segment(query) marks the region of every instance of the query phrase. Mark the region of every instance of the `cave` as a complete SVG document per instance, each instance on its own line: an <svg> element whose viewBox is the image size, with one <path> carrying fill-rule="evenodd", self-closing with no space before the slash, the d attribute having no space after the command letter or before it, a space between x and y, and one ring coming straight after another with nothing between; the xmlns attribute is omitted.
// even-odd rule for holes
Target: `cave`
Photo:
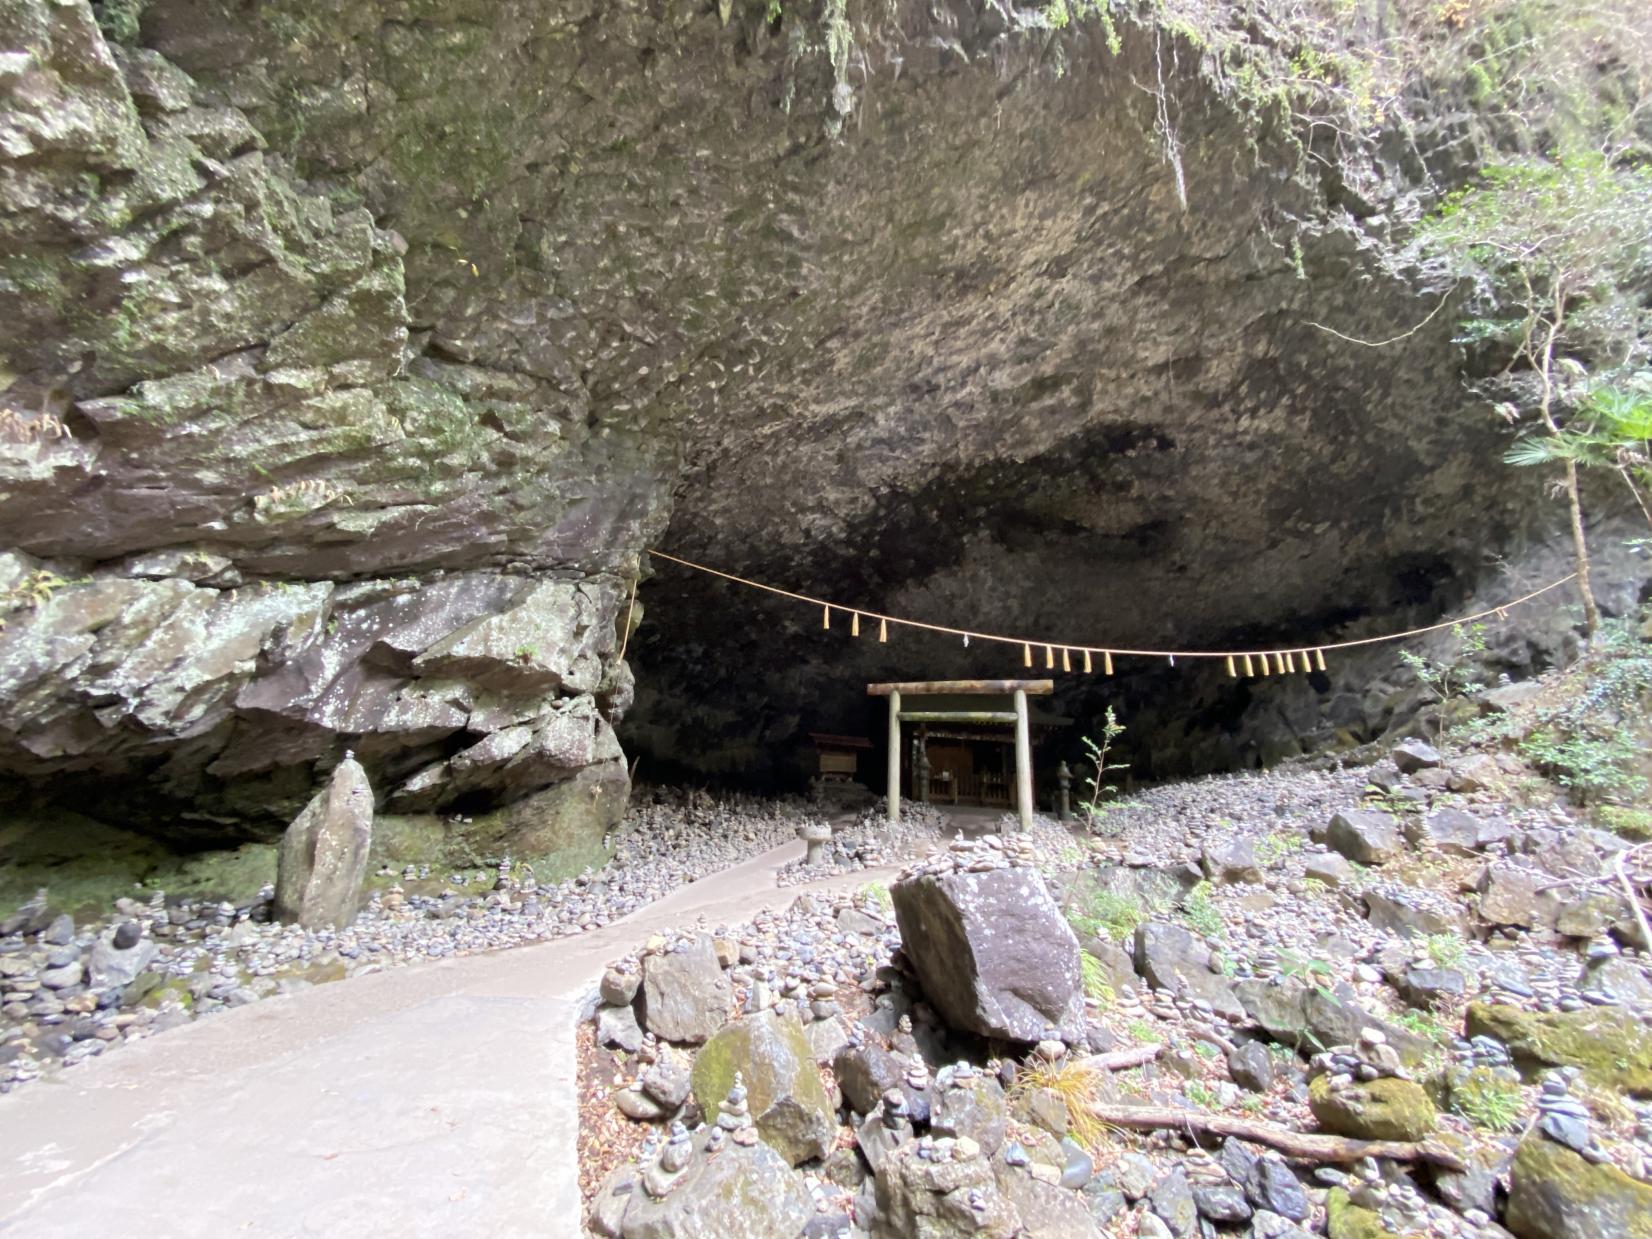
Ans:
<svg viewBox="0 0 1652 1239"><path fill-rule="evenodd" d="M1335 652L1324 670L1235 677L1218 660L1118 654L1108 675L1053 666L1060 650L1308 649L1407 630L1501 603L1566 574L1564 521L1531 474L1497 464L1508 434L1464 381L1483 359L1456 342L1456 317L1476 294L1406 251L1409 225L1467 175L1483 140L1446 99L1419 103L1413 140L1347 145L1236 92L1224 60L1191 32L1139 17L1053 29L1044 10L975 2L773 16L759 6L662 4L200 5L150 0L133 26L123 5L18 5L4 31L31 59L13 82L0 313L8 412L0 580L10 607L0 647L0 773L14 809L50 804L191 848L275 838L347 752L364 764L382 808L541 852L591 844L622 820L632 780L804 793L814 731L883 739L868 682L1052 674L1066 729L1039 742L1040 797L1113 707L1132 784L1354 750L1404 725L1420 698L1386 645ZM891 624L887 641L822 626L819 609L682 566L681 560L865 613L1015 638L1000 644ZM1497 670L1528 674L1576 644L1561 595L1490 653ZM1606 607L1625 610L1644 572L1603 548ZM1616 529L1612 497L1591 518Z"/></svg>
<svg viewBox="0 0 1652 1239"><path fill-rule="evenodd" d="M1101 1239L1652 1236L1652 5L1625 0L0 0L0 1234L600 1236L604 1239Z"/></svg>

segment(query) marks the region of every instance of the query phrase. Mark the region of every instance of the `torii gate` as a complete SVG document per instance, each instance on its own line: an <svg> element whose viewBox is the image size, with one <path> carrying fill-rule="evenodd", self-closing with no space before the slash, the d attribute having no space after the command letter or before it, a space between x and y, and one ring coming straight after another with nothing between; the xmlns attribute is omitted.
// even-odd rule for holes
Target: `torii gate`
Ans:
<svg viewBox="0 0 1652 1239"><path fill-rule="evenodd" d="M887 817L890 825L900 821L901 722L987 725L996 724L1014 725L1015 737L1017 806L1022 829L1030 829L1033 815L1032 775L1028 697L1053 694L1053 680L967 680L868 684L867 691L869 696L886 696L889 700ZM996 696L1013 695L1013 710L953 710L931 711L902 709L902 696L957 695Z"/></svg>

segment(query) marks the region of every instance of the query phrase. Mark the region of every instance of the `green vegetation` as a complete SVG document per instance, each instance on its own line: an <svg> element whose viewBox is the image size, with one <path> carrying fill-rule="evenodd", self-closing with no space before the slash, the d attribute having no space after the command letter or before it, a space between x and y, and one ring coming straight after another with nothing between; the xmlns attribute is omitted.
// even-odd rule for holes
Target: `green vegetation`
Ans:
<svg viewBox="0 0 1652 1239"><path fill-rule="evenodd" d="M1435 1013L1416 1009L1410 1009L1394 1017L1393 1023L1416 1035L1442 1045L1448 1045L1455 1035L1455 1030Z"/></svg>
<svg viewBox="0 0 1652 1239"><path fill-rule="evenodd" d="M1426 938L1426 951L1431 961L1439 968L1460 968L1466 960L1466 948L1461 939L1451 934L1433 934Z"/></svg>
<svg viewBox="0 0 1652 1239"><path fill-rule="evenodd" d="M101 0L93 6L99 27L107 38L115 42L134 46L139 42L142 12L147 6L149 0Z"/></svg>
<svg viewBox="0 0 1652 1239"><path fill-rule="evenodd" d="M1300 978L1310 983L1322 997L1329 998L1334 997L1324 983L1335 974L1328 962L1322 959L1306 957L1291 951L1281 952L1279 970L1281 975L1287 978Z"/></svg>
<svg viewBox="0 0 1652 1239"><path fill-rule="evenodd" d="M1596 811L1596 817L1603 828L1632 841L1640 842L1652 840L1652 809L1613 805L1601 805Z"/></svg>
<svg viewBox="0 0 1652 1239"><path fill-rule="evenodd" d="M1148 917L1148 911L1138 897L1118 894L1107 890L1095 890L1079 907L1068 907L1066 914L1068 921L1080 936L1105 936L1115 941L1125 941Z"/></svg>
<svg viewBox="0 0 1652 1239"><path fill-rule="evenodd" d="M1088 951L1081 951L1081 972L1083 989L1086 996L1095 999L1104 1005L1110 1005L1116 994L1110 982L1107 971L1100 961Z"/></svg>
<svg viewBox="0 0 1652 1239"><path fill-rule="evenodd" d="M1094 19L1100 27L1108 49L1114 56L1122 52L1122 41L1110 10L1113 0L1051 0L1042 11L1044 19L1051 29L1060 30L1065 29L1075 20Z"/></svg>
<svg viewBox="0 0 1652 1239"><path fill-rule="evenodd" d="M1257 843L1255 851L1260 864L1271 866L1305 847L1305 838L1299 834L1288 832L1276 832L1265 837Z"/></svg>
<svg viewBox="0 0 1652 1239"><path fill-rule="evenodd" d="M1644 808L1634 803L1646 792L1648 783L1642 767L1647 740L1646 719L1652 700L1652 649L1637 638L1632 622L1619 621L1606 624L1595 646L1595 658L1580 666L1578 690L1567 693L1562 704L1542 711L1518 748L1522 756L1547 776L1569 790L1579 803L1616 804L1627 814L1619 819L1633 825Z"/></svg>
<svg viewBox="0 0 1652 1239"><path fill-rule="evenodd" d="M892 896L888 886L883 883L874 882L865 884L858 889L857 893L863 901L871 903L886 914L892 913L893 907Z"/></svg>
<svg viewBox="0 0 1652 1239"><path fill-rule="evenodd" d="M0 594L0 614L9 611L34 608L50 600L55 592L71 583L49 570L38 569L31 572L5 592ZM4 621L0 620L0 629Z"/></svg>
<svg viewBox="0 0 1652 1239"><path fill-rule="evenodd" d="M1431 659L1410 651L1402 651L1400 657L1436 703L1436 738L1443 742L1454 708L1472 684L1474 661L1486 651L1485 624L1466 625L1456 624L1451 629L1454 646L1443 658Z"/></svg>
<svg viewBox="0 0 1652 1239"><path fill-rule="evenodd" d="M1100 743L1087 736L1083 742L1091 769L1086 778L1088 797L1079 801L1078 807L1084 815L1086 826L1091 833L1108 833L1103 824L1109 799L1117 796L1119 788L1105 780L1111 772L1128 768L1126 763L1109 763L1109 752L1113 744L1127 729L1118 721L1113 707L1109 706L1105 712Z"/></svg>
<svg viewBox="0 0 1652 1239"><path fill-rule="evenodd" d="M1161 1040L1156 1030L1144 1020L1138 1019L1129 1022L1126 1027L1126 1031L1131 1038L1141 1044L1148 1044L1155 1043Z"/></svg>
<svg viewBox="0 0 1652 1239"><path fill-rule="evenodd" d="M1183 1092L1186 1097L1197 1106L1203 1109L1212 1110L1219 1108L1220 1102L1216 1093L1208 1084L1201 1080L1189 1080L1183 1087Z"/></svg>
<svg viewBox="0 0 1652 1239"><path fill-rule="evenodd" d="M1513 463L1553 465L1569 512L1577 583L1589 636L1597 634L1601 620L1592 589L1579 468L1617 461L1620 474L1646 510L1633 459L1620 458L1612 436L1649 429L1645 365L1652 347L1652 314L1638 292L1652 275L1652 173L1641 156L1603 154L1597 149L1487 168L1476 183L1446 198L1419 233L1423 252L1443 259L1465 281L1493 290L1498 302L1491 316L1467 319L1460 339L1481 367L1493 373L1475 386L1524 437L1509 455Z"/></svg>
<svg viewBox="0 0 1652 1239"><path fill-rule="evenodd" d="M1191 928L1207 938L1224 936L1225 927L1221 914L1210 900L1211 884L1207 881L1201 881L1193 887L1184 900L1181 914Z"/></svg>
<svg viewBox="0 0 1652 1239"><path fill-rule="evenodd" d="M1524 1103L1518 1080L1511 1080L1491 1068L1477 1067L1452 1081L1450 1092L1450 1109L1480 1127L1496 1132L1513 1130L1519 1123Z"/></svg>

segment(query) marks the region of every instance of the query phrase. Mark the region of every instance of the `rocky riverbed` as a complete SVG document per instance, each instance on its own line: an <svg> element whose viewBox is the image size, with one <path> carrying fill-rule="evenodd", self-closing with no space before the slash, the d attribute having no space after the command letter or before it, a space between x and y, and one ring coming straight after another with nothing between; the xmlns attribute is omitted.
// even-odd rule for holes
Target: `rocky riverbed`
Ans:
<svg viewBox="0 0 1652 1239"><path fill-rule="evenodd" d="M1215 778L1151 790L1105 813L1091 837L1042 821L1034 832L951 841L883 885L827 896L803 892L786 911L734 926L686 926L613 963L582 1039L582 1173L591 1232L608 1236L770 1235L1105 1236L1377 1239L1401 1235L1537 1239L1646 1234L1652 1214L1652 975L1641 930L1612 874L1645 868L1645 849L1592 828L1555 803L1521 804L1492 756L1449 759L1409 741L1369 768ZM868 842L857 838L840 858L850 867Z"/></svg>

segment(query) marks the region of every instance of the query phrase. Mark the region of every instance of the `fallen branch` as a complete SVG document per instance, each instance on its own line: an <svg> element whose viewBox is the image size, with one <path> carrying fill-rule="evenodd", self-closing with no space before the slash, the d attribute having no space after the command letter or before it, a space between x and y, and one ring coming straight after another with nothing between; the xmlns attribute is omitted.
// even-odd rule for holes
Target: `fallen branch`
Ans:
<svg viewBox="0 0 1652 1239"><path fill-rule="evenodd" d="M1091 1102L1085 1106L1102 1123L1135 1130L1179 1130L1191 1135L1234 1137L1272 1148L1294 1158L1325 1163L1350 1163L1369 1157L1401 1161L1426 1161L1450 1170L1462 1171L1465 1163L1442 1146L1428 1142L1365 1141L1317 1133L1305 1133L1259 1121L1186 1111L1169 1107Z"/></svg>
<svg viewBox="0 0 1652 1239"><path fill-rule="evenodd" d="M1152 1043L1085 1057L1080 1061L1083 1066L1106 1071L1120 1071L1140 1066L1157 1059L1165 1047L1161 1044Z"/></svg>
<svg viewBox="0 0 1652 1239"><path fill-rule="evenodd" d="M1643 949L1652 950L1652 926L1650 926L1638 892L1627 870L1627 858L1636 848L1618 853L1614 860L1614 873L1628 900L1641 932Z"/></svg>

